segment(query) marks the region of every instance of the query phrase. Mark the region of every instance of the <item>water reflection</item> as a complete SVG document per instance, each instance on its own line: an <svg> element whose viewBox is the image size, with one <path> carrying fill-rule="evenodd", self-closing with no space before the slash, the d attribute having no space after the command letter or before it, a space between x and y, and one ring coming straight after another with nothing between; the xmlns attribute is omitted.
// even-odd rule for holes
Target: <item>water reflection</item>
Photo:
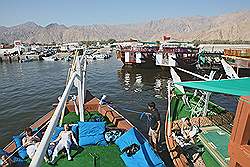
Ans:
<svg viewBox="0 0 250 167"><path fill-rule="evenodd" d="M168 72L160 69L141 69L125 67L122 67L122 68L118 70L118 76L124 90L139 94L140 93L147 94L154 97L158 98L162 98L166 97L167 84L167 80L168 80L170 76Z"/></svg>

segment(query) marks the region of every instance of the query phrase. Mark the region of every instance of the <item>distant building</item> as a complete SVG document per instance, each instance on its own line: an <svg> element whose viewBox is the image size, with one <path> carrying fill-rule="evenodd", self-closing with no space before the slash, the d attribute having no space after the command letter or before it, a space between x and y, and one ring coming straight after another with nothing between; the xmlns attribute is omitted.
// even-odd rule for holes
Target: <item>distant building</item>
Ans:
<svg viewBox="0 0 250 167"><path fill-rule="evenodd" d="M15 42L14 40L14 43L10 45L3 45L2 43L0 50L0 54L19 54L19 55L23 52L25 51L25 47L23 45L20 40L16 40Z"/></svg>
<svg viewBox="0 0 250 167"><path fill-rule="evenodd" d="M78 47L79 49L79 45L80 46L78 42L74 42L76 43L66 43L61 45L59 49L61 52L70 52L76 50Z"/></svg>

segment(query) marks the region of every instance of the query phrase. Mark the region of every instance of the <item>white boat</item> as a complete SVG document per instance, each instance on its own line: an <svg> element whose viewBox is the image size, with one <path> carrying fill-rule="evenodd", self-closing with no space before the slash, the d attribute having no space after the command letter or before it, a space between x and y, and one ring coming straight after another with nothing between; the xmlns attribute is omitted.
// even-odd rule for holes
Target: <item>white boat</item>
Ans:
<svg viewBox="0 0 250 167"><path fill-rule="evenodd" d="M47 57L42 57L44 61L58 61L59 59L55 56L51 56Z"/></svg>
<svg viewBox="0 0 250 167"><path fill-rule="evenodd" d="M111 57L111 55L106 53L97 53L93 55L96 59L107 59Z"/></svg>

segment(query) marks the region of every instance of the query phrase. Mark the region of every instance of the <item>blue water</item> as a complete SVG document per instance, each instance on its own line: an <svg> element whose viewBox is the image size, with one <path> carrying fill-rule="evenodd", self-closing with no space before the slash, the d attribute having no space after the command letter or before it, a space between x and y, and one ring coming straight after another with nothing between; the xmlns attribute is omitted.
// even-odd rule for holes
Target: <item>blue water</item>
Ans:
<svg viewBox="0 0 250 167"><path fill-rule="evenodd" d="M57 98L61 95L64 89L67 70L70 64L62 61L54 62L45 62L33 61L35 62L4 64L0 64L0 147L4 147L11 139L12 136L18 134L26 127L30 125L52 109L52 104L57 102ZM126 117L144 133L147 133L147 124L146 119L139 120L139 114L136 114L132 111L143 112L147 110L146 106L148 102L153 101L156 103L161 115L163 122L165 117L165 112L167 108L166 91L167 82L169 75L167 71L159 70L154 70L122 68L122 63L114 57L108 60L89 61L88 65L87 80L87 89L89 89L92 94L100 98L104 94L108 95L109 100L113 102L113 106ZM226 95L225 97L216 95L214 99L222 103L226 101L228 97ZM233 106L230 101L226 106L230 109L234 110L235 104ZM164 131L164 126L162 126L162 131Z"/></svg>

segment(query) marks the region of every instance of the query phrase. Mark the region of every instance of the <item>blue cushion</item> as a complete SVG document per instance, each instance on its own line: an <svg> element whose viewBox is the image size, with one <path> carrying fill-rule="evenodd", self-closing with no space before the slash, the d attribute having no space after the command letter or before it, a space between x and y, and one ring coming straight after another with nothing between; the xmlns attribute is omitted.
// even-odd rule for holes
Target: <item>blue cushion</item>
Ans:
<svg viewBox="0 0 250 167"><path fill-rule="evenodd" d="M3 155L7 155L7 152L5 151L1 148L0 149L0 156Z"/></svg>
<svg viewBox="0 0 250 167"><path fill-rule="evenodd" d="M75 134L73 135L78 136L78 126L79 128L78 124L74 124L72 125L71 126L71 131Z"/></svg>
<svg viewBox="0 0 250 167"><path fill-rule="evenodd" d="M18 154L22 159L26 159L24 158L28 157L26 148L22 146L22 137L20 136L13 136L13 139L16 145L16 148L23 147L18 150Z"/></svg>
<svg viewBox="0 0 250 167"><path fill-rule="evenodd" d="M64 130L64 128L62 127L56 127L52 136L50 142L52 142L57 139L58 135L59 137L60 132Z"/></svg>
<svg viewBox="0 0 250 167"><path fill-rule="evenodd" d="M107 144L104 137L105 128L106 128L105 122L78 122L79 128L79 144L80 146L95 145L99 145L106 146Z"/></svg>
<svg viewBox="0 0 250 167"><path fill-rule="evenodd" d="M36 133L36 136L38 136L41 140L43 136L42 134L42 131L39 131L39 128L35 128L35 129L33 129L33 134L35 134ZM38 131L39 131L39 132Z"/></svg>
<svg viewBox="0 0 250 167"><path fill-rule="evenodd" d="M147 143L147 139L133 127L133 128L130 129L121 136L115 141L115 144L119 147L121 151L125 148L133 144L141 145L145 143L146 141Z"/></svg>
<svg viewBox="0 0 250 167"><path fill-rule="evenodd" d="M126 165L128 167L153 167L151 166L158 167L163 167L165 166L163 161L161 159L154 151L152 147L149 143L145 142L144 144L140 146L140 150L135 153L135 154L130 157L128 157L126 153L123 153L121 156L121 157Z"/></svg>
<svg viewBox="0 0 250 167"><path fill-rule="evenodd" d="M15 156L12 156L11 159L15 164L17 166L24 166L25 164L25 160L22 159ZM7 157L11 155L11 154L5 151L1 148L0 149L0 156L4 155L8 156Z"/></svg>

